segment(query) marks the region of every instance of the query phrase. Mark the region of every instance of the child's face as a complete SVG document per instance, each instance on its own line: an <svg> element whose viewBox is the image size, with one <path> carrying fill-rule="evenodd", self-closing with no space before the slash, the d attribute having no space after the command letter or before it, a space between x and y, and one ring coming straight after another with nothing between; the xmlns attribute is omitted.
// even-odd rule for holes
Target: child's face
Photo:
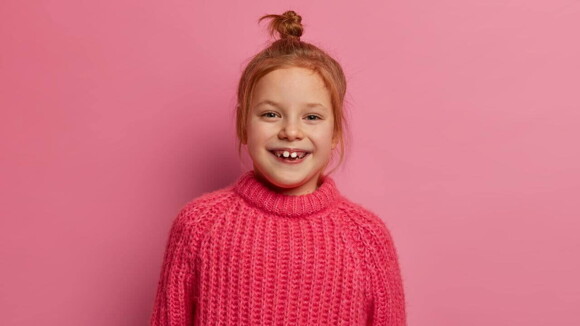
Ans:
<svg viewBox="0 0 580 326"><path fill-rule="evenodd" d="M320 175L328 164L333 150L337 142L333 138L334 120L330 95L321 77L317 73L304 68L292 67L272 71L260 79L255 87L249 110L247 125L247 148L252 159L255 173L280 193L291 195L300 195L310 193L317 189ZM279 158L274 152L284 155L285 150L289 158ZM294 155L300 157L304 152L308 153L304 157L291 160Z"/></svg>

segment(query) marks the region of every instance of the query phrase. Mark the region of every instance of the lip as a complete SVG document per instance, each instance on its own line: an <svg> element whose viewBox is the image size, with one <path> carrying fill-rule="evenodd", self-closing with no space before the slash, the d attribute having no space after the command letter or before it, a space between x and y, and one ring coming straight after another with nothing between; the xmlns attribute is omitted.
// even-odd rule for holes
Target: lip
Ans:
<svg viewBox="0 0 580 326"><path fill-rule="evenodd" d="M298 148L288 148L285 147L281 148L272 148L267 150L271 152L274 151L281 151L298 152L302 152L311 153L311 151L306 150Z"/></svg>

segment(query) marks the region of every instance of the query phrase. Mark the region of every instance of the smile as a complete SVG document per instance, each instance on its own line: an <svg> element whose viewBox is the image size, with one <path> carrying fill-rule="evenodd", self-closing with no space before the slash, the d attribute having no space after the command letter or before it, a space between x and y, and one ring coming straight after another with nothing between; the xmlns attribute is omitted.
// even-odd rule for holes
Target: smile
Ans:
<svg viewBox="0 0 580 326"><path fill-rule="evenodd" d="M311 154L307 152L295 152L291 153L288 151L270 151L277 159L278 160L285 163L299 163L301 162Z"/></svg>

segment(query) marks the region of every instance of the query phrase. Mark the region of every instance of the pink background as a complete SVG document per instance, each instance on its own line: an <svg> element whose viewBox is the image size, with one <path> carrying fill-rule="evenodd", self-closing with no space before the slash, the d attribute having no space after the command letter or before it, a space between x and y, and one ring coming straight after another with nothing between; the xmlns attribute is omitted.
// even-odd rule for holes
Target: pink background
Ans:
<svg viewBox="0 0 580 326"><path fill-rule="evenodd" d="M268 42L265 24L257 25L258 16L293 9L303 16L304 39L319 45L342 62L349 82L349 112L352 140L347 162L334 176L343 194L379 214L390 228L398 248L407 297L409 325L580 325L580 252L580 167L580 45L580 2L571 0L387 1L347 2L325 1L161 1L127 0L105 1L0 1L0 255L0 325L145 325L149 319L169 228L180 207L195 197L233 182L243 170L236 155L233 126L235 87L244 64Z"/></svg>

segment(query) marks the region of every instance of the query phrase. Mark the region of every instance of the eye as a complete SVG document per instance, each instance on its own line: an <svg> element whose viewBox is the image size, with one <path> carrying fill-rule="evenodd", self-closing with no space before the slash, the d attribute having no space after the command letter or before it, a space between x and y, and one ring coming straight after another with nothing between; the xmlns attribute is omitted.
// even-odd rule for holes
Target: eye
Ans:
<svg viewBox="0 0 580 326"><path fill-rule="evenodd" d="M264 113L260 116L264 117L269 118L274 118L276 117L276 113L272 112L265 112L267 113Z"/></svg>
<svg viewBox="0 0 580 326"><path fill-rule="evenodd" d="M312 115L308 115L307 118L309 120L317 120L322 119L319 116L311 114Z"/></svg>

